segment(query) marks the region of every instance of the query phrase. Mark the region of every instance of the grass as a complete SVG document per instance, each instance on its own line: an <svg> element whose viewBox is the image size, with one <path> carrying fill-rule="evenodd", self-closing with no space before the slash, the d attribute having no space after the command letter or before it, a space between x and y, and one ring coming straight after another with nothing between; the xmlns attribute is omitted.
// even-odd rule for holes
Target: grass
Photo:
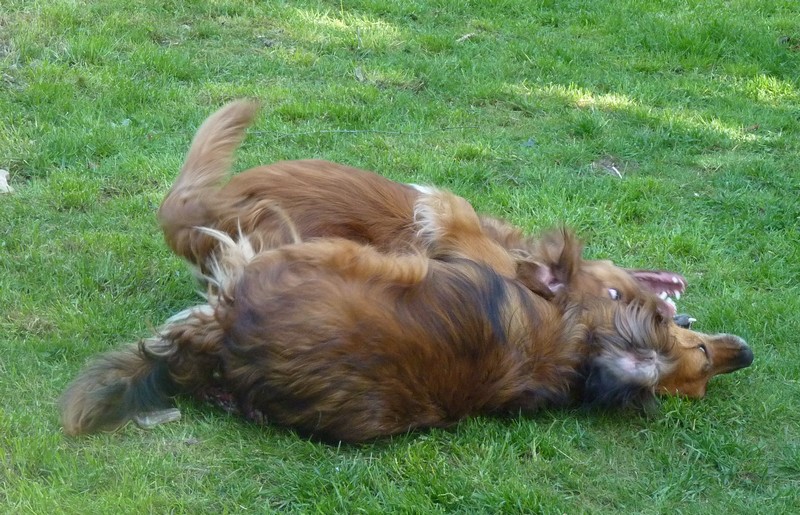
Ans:
<svg viewBox="0 0 800 515"><path fill-rule="evenodd" d="M800 511L800 384L800 291L800 48L799 9L794 0L607 1L456 0L297 2L249 1L5 0L0 15L0 168L8 169L14 193L0 198L0 507L12 513L288 512L793 513ZM196 300L190 276L163 243L154 215L200 122L225 101L242 95L262 98L266 107L239 155L237 169L280 159L321 157L379 171L396 180L439 184L470 198L480 210L503 216L533 232L565 220L588 241L587 255L613 259L621 265L678 270L691 282L681 307L698 318L701 331L738 333L752 344L757 359L752 368L713 380L706 400L665 399L650 419L553 411L530 419L468 420L453 430L423 432L361 446L332 447L308 442L283 429L252 426L207 407L181 401L184 420L146 432L129 426L116 433L73 439L61 434L54 400L90 356L147 335L150 328Z"/></svg>

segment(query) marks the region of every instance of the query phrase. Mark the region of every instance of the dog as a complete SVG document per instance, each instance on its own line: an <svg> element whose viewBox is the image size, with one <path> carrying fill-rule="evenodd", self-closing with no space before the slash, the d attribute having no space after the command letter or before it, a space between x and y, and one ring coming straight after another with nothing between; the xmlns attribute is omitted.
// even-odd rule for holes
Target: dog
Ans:
<svg viewBox="0 0 800 515"><path fill-rule="evenodd" d="M285 161L252 169L226 179L232 167L233 155L258 109L258 103L235 100L208 118L196 133L180 174L159 208L159 220L170 249L206 274L220 244L217 239L194 229L200 226L216 228L234 237L241 229L257 244L268 248L286 239L288 228L295 227L300 238L338 237L372 245L382 252L440 252L444 249L487 266L506 277L514 277L530 288L545 285L552 295L565 286L551 271L557 266L558 250L545 240L526 237L520 230L497 218L477 214L465 199L438 189L397 183L374 173L327 161L311 160ZM742 338L728 334L707 335L672 325L669 332L679 353L671 376L663 376L660 393L704 397L708 381L717 374L731 372L751 365L754 353ZM663 313L674 316L675 306L668 297L678 297L685 290L686 280L677 273L653 270L626 270L606 260L583 260L571 287L582 293L624 302L641 301L655 297Z"/></svg>
<svg viewBox="0 0 800 515"><path fill-rule="evenodd" d="M234 151L239 145L259 106L254 102L238 101L225 106L207 119L197 132L178 178L160 206L159 219L167 243L174 252L205 272L217 246L216 240L193 229L200 226L216 228L234 236L240 229L256 241L265 245L284 240L287 216L302 238L339 237L370 244L385 252L423 251L431 245L456 249L464 256L489 266L505 277L515 277L525 282L528 271L543 269L528 263L551 265L553 257L547 248L500 219L476 214L469 202L454 195L446 204L450 211L436 209L443 192L434 188L397 183L374 173L330 162L318 160L285 161L252 169L234 176L226 184L222 184L231 169ZM655 292L665 298L657 300L668 315L676 311L665 297L679 295L685 290L686 280L678 274L662 271L624 270L607 261L585 261L575 287L582 291L626 302ZM564 286L551 277L543 280L553 292ZM273 209L277 204L285 216Z"/></svg>
<svg viewBox="0 0 800 515"><path fill-rule="evenodd" d="M581 265L581 243L565 230L547 238L560 257L552 271L567 286L548 300L483 263L446 254L432 259L419 253L391 254L342 238L320 239L259 251L243 236L237 242L221 231L203 228L202 233L219 241L215 259L208 264L209 302L176 315L154 338L98 358L67 388L60 401L63 430L72 435L115 429L139 413L166 407L170 396L221 386L232 393L244 413L259 412L267 421L296 430L299 434L328 442L360 442L429 427L450 427L466 417L482 415L510 415L579 404L605 409L646 405L653 401L659 378L674 366L670 324L652 299L622 303L606 298L584 295L572 287Z"/></svg>

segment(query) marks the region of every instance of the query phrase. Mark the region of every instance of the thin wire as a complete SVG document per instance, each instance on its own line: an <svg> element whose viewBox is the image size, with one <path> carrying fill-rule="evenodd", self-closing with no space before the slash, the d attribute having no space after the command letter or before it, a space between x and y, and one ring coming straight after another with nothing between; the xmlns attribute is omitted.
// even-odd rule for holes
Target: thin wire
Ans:
<svg viewBox="0 0 800 515"><path fill-rule="evenodd" d="M478 126L454 126L452 127L447 127L414 132L379 130L368 129L358 130L339 129L319 130L303 132L286 132L264 131L248 131L248 134L261 135L271 135L288 137L291 136L316 135L321 134L382 134L412 136L416 136L440 132L459 130L468 130L481 128Z"/></svg>

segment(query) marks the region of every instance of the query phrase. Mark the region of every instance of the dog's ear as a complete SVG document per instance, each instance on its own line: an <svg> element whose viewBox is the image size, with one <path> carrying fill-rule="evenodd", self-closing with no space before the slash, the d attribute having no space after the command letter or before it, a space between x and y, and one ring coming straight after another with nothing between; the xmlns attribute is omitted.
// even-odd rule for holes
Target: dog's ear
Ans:
<svg viewBox="0 0 800 515"><path fill-rule="evenodd" d="M658 383L661 373L672 365L672 345L669 330L670 320L658 311L656 303L651 299L624 305L606 300L589 306L587 313L593 319L588 341L593 354L586 366L585 373L586 378L584 400L586 404L609 407L618 406L649 407L655 401L654 388Z"/></svg>
<svg viewBox="0 0 800 515"><path fill-rule="evenodd" d="M561 251L556 269L561 279L566 284L570 284L577 275L580 268L583 248L581 242L575 234L567 228L562 228L559 232L559 241L561 245Z"/></svg>
<svg viewBox="0 0 800 515"><path fill-rule="evenodd" d="M548 300L553 298L558 288L552 272L548 266L531 260L519 260L517 264L516 278L521 284L534 293Z"/></svg>
<svg viewBox="0 0 800 515"><path fill-rule="evenodd" d="M518 263L518 276L523 283L527 281L522 277L533 277L553 294L571 285L579 271L582 258L582 244L572 231L564 228L547 233L537 241L535 251L529 255L537 258L520 256ZM538 293L535 289L531 287L533 291Z"/></svg>

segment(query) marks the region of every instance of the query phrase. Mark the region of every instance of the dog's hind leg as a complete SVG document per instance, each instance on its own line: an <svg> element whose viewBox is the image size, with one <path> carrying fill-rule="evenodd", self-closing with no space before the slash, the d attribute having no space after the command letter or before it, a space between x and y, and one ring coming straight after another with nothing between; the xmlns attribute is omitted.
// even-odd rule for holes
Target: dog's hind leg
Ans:
<svg viewBox="0 0 800 515"><path fill-rule="evenodd" d="M449 256L465 258L487 265L505 277L515 277L518 263L512 254L493 240L484 232L477 214L467 200L447 191L425 188L418 197L414 210L414 219L417 229L417 233L428 255L433 258L443 258Z"/></svg>

